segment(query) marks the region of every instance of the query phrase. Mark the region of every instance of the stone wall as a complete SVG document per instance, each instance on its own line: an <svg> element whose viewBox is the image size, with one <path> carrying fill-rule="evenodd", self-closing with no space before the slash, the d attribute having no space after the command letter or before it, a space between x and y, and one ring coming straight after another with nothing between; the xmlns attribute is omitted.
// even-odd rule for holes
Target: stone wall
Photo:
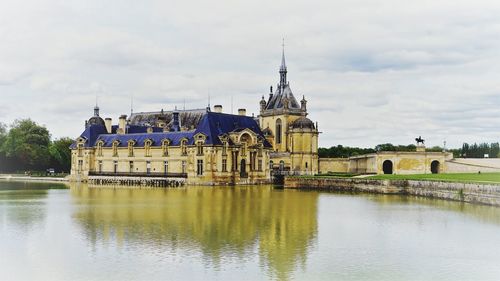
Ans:
<svg viewBox="0 0 500 281"><path fill-rule="evenodd" d="M346 179L341 178L307 177L286 177L284 187L294 189L341 191L378 193L385 194L404 194L435 198L487 205L500 206L500 185L488 184L429 181L403 180L388 180L356 179L352 178Z"/></svg>
<svg viewBox="0 0 500 281"><path fill-rule="evenodd" d="M446 169L448 173L468 173L489 172L500 172L500 159L477 159L471 158L465 159L457 158L446 162Z"/></svg>
<svg viewBox="0 0 500 281"><path fill-rule="evenodd" d="M349 169L349 159L347 158L320 158L319 161L319 173L326 173L330 172L341 173L347 173Z"/></svg>

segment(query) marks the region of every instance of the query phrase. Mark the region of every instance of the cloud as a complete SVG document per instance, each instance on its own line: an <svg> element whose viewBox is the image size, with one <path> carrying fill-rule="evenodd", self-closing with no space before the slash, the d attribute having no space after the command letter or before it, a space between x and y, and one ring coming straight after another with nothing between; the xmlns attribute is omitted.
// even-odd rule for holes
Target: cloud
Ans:
<svg viewBox="0 0 500 281"><path fill-rule="evenodd" d="M386 1L257 1L238 3L231 1L206 2L152 1L140 2L106 1L64 2L47 0L22 2L7 0L0 3L0 98L0 122L11 122L16 118L29 117L46 125L55 137L79 135L84 119L90 117L97 95L103 115L115 118L130 111L131 96L136 111L168 109L178 106L201 108L206 106L209 95L212 104L223 104L225 111L245 106L249 112L257 112L261 96L268 94L269 86L278 83L278 69L281 52L281 38L285 37L288 74L292 89L297 97L306 96L311 119L318 121L321 130L320 145L372 146L384 142L411 144L415 136L422 135L429 145L440 145L445 138L450 146L460 146L463 141L498 141L496 120L500 117L494 109L500 105L498 77L500 18L500 4L495 1L420 1L416 2Z"/></svg>

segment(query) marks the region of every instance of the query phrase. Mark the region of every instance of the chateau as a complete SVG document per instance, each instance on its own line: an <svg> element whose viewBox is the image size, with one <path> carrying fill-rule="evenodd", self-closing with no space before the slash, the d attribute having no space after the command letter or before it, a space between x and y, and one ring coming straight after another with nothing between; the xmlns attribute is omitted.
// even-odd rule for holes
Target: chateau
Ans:
<svg viewBox="0 0 500 281"><path fill-rule="evenodd" d="M260 114L256 117L247 116L245 109L239 109L237 115L223 113L221 104L214 106L213 111L209 106L205 109L181 110L133 113L128 117L124 115L120 116L117 125L113 125L111 118L102 119L97 104L94 110L94 116L85 122L85 129L72 145L72 160L71 179L76 181L105 182L124 182L145 179L170 180L175 183L214 185L223 184L257 184L270 182L272 173L289 172L304 174L314 174L318 172L318 128L307 116L307 102L304 97L298 102L292 92L287 77L287 69L283 52L279 73L281 79L273 92L272 86L267 101L263 95L260 104Z"/></svg>

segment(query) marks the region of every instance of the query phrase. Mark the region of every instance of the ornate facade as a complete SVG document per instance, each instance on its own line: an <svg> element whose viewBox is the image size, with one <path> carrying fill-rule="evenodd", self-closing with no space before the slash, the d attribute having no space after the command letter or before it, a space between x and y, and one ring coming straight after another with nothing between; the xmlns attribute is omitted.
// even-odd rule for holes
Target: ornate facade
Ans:
<svg viewBox="0 0 500 281"><path fill-rule="evenodd" d="M101 119L97 104L94 110L94 115L85 124L85 130L72 145L72 180L85 181L107 177L115 178L140 177L175 178L189 184L249 184L270 182L272 172L291 172L304 174L314 174L318 172L318 129L307 116L307 102L303 96L299 104L295 98L286 79L287 71L283 52L280 70L280 82L273 93L272 87L267 102L263 96L260 105L260 113L257 118L246 116L246 109L239 109L237 115L222 113L222 106L216 105L212 112L210 108L201 109L133 113L128 119L126 115L121 116L117 125L112 125L111 118Z"/></svg>

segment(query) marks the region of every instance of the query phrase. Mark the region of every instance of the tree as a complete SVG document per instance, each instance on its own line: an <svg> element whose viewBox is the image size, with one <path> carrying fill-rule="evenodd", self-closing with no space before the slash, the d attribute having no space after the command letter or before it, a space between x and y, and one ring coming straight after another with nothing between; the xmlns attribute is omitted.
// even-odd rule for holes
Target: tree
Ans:
<svg viewBox="0 0 500 281"><path fill-rule="evenodd" d="M50 155L48 150L50 143L50 135L48 130L43 126L39 125L30 119L26 119L22 120L16 120L12 125L2 145L2 150L7 158L10 170L23 169L32 169L36 170L45 169L50 159Z"/></svg>
<svg viewBox="0 0 500 281"><path fill-rule="evenodd" d="M7 160L4 151L1 149L5 140L7 133L7 126L3 123L0 122L0 171L4 171L6 169L5 164L6 166Z"/></svg>
<svg viewBox="0 0 500 281"><path fill-rule="evenodd" d="M71 167L71 152L69 147L74 141L70 138L61 138L56 140L52 142L49 148L49 152L51 157L51 162L52 167L56 169L56 171L69 172Z"/></svg>

